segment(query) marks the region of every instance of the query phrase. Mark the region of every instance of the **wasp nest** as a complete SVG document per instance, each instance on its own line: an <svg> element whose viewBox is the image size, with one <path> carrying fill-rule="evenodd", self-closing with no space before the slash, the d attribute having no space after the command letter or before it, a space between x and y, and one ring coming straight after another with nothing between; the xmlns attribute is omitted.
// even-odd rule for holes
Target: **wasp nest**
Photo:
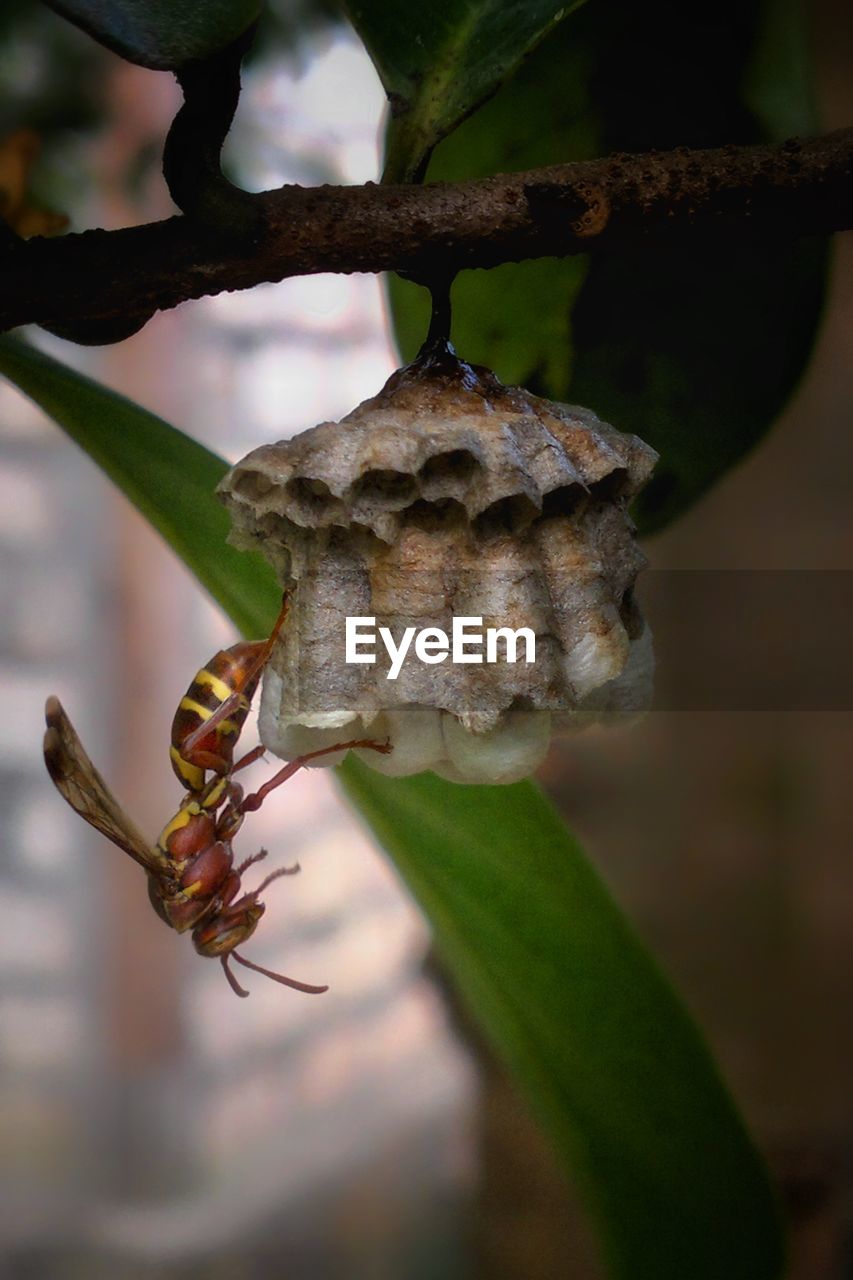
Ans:
<svg viewBox="0 0 853 1280"><path fill-rule="evenodd" d="M237 545L262 549L285 585L295 585L293 611L266 674L261 710L261 737L269 749L286 759L345 738L390 736L394 750L388 757L364 751L365 762L393 776L431 769L455 781L512 781L532 771L546 752L552 731L643 709L651 698L651 639L633 597L634 579L644 563L626 507L650 475L657 455L638 438L620 433L585 409L556 404L500 383L489 371L464 364L443 344L393 376L379 394L337 423L324 423L288 441L260 447L233 468L219 489L232 515ZM454 619L463 641L453 653Z"/></svg>

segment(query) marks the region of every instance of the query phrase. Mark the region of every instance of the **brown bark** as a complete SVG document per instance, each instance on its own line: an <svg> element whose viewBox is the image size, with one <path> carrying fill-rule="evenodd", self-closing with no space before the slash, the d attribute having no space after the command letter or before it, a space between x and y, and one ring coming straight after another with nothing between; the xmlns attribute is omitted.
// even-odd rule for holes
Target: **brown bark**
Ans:
<svg viewBox="0 0 853 1280"><path fill-rule="evenodd" d="M1 250L0 330L36 322L83 341L113 341L133 331L155 312L190 299L302 274L397 271L417 278L531 258L639 248L704 235L765 238L829 232L853 227L853 128L820 137L774 145L625 155L454 184L302 188L292 186L254 196L261 230L242 238L222 235L185 216L134 228L88 231L51 240L36 239Z"/></svg>

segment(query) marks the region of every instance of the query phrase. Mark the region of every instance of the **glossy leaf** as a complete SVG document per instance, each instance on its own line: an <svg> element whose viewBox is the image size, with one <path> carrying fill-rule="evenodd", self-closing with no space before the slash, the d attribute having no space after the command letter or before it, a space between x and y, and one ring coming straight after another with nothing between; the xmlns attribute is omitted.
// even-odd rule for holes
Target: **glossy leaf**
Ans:
<svg viewBox="0 0 853 1280"><path fill-rule="evenodd" d="M530 56L509 83L438 146L428 169L428 181L459 181L487 176L500 171L530 169L562 161L567 156L595 155L597 147L596 123L589 108L587 63L576 43L575 19L561 24ZM470 361L487 365L507 384L520 384L560 399L567 394L570 375L571 309L586 274L586 259L575 257L508 264L494 269L461 272L453 287L453 338L458 350ZM398 344L405 360L413 359L427 332L430 308L427 290L391 275L388 285Z"/></svg>
<svg viewBox="0 0 853 1280"><path fill-rule="evenodd" d="M178 70L187 63L204 59L230 44L257 19L262 7L262 0L192 0L191 4L172 0L46 0L52 8L125 59L146 67L161 70Z"/></svg>
<svg viewBox="0 0 853 1280"><path fill-rule="evenodd" d="M662 454L654 477L635 510L642 531L656 530L690 506L753 447L773 423L805 368L816 330L825 286L825 250L821 242L775 243L766 235L759 244L746 237L721 244L655 249L562 262L551 260L462 273L454 286L453 340L462 357L490 366L505 382L522 382L541 395L588 405L616 426L642 436ZM814 130L810 71L801 0L726 0L698 12L669 0L652 0L641 6L622 0L585 6L548 36L510 83L436 149L427 179L460 179L606 153L761 141ZM398 341L407 359L425 336L429 316L426 291L395 280L390 288Z"/></svg>
<svg viewBox="0 0 853 1280"><path fill-rule="evenodd" d="M643 437L662 454L654 478L637 503L636 514L642 530L658 529L688 507L759 441L782 409L808 361L819 316L825 281L825 255L820 242L752 239L746 228L740 239L595 257L572 312L573 362L570 399L593 407L604 418ZM670 2L636 6L628 0L611 0L607 20L591 5L578 25L595 60L595 102L601 117L604 152L754 142L784 133L795 124L805 133L813 126L806 68L792 75L792 42L768 35L781 7L791 8L791 1L726 0L698 11ZM777 111L779 128L767 129ZM775 77L782 92L772 92Z"/></svg>
<svg viewBox="0 0 853 1280"><path fill-rule="evenodd" d="M781 1258L775 1209L761 1169L698 1034L553 809L531 782L507 787L452 787L431 775L391 782L352 762L345 773L345 787L394 859L433 925L441 953L465 1001L527 1091L551 1137L574 1174L601 1231L613 1276L634 1280L757 1280L780 1275Z"/></svg>
<svg viewBox="0 0 853 1280"><path fill-rule="evenodd" d="M456 787L429 775L393 782L349 761L342 770L347 790L390 853L435 929L446 967L495 1048L510 1066L579 1184L601 1234L612 1277L630 1280L776 1280L782 1267L775 1209L765 1174L693 1025L557 816L532 783L503 787ZM270 627L278 596L271 579L221 545L222 513L210 490L226 464L157 418L12 339L0 341L0 369L70 431L165 535L245 632L256 637Z"/></svg>
<svg viewBox="0 0 853 1280"><path fill-rule="evenodd" d="M243 631L256 636L272 625L281 597L271 570L260 557L236 551L225 541L231 525L227 515L212 493L228 466L223 460L152 413L14 337L0 338L0 372L30 397L88 453L160 533ZM259 620L265 624L258 630L260 602L266 600L267 608Z"/></svg>
<svg viewBox="0 0 853 1280"><path fill-rule="evenodd" d="M446 0L425 0L421 3L401 4L396 0L347 0L347 12L372 58L391 103L391 116L387 141L385 181L410 181L420 173L435 144L496 90L537 42L582 0Z"/></svg>

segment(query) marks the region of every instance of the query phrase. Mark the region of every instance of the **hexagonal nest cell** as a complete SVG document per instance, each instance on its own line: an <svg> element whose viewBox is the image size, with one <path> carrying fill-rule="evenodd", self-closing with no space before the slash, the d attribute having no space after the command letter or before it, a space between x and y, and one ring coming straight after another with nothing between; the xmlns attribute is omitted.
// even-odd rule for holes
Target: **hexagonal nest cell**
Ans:
<svg viewBox="0 0 853 1280"><path fill-rule="evenodd" d="M635 436L623 434L582 408L558 404L501 384L490 371L461 362L448 344L436 344L339 423L323 423L289 440L256 449L232 469L219 490L231 513L236 544L262 550L294 595L292 616L272 660L262 703L262 736L270 749L287 757L346 728L345 737L384 732L394 720L395 752L366 760L389 773L412 772L428 766L458 780L509 780L527 773L546 748L551 731L648 705L652 664L650 637L633 597L634 580L644 563L627 507L651 474L657 454ZM345 662L345 619L373 617L398 643L406 628L439 628L450 634L454 617L481 617L484 628L531 628L536 638L535 662L424 663L410 650L395 679L388 679L390 660L380 645L373 665Z"/></svg>

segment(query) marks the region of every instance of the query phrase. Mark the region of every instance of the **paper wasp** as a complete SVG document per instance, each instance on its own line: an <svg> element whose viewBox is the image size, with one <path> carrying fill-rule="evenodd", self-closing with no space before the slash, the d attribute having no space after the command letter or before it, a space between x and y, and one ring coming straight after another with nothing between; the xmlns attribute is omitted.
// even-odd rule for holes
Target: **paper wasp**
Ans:
<svg viewBox="0 0 853 1280"><path fill-rule="evenodd" d="M322 993L328 987L308 985L261 967L235 950L251 936L266 908L258 897L274 879L298 872L298 864L271 872L256 889L240 895L242 873L268 855L264 848L235 867L232 842L247 813L258 809L266 796L309 761L336 751L359 747L388 753L389 743L356 739L309 753L289 762L256 792L246 797L232 775L260 758L264 748L257 747L233 764L233 753L255 691L288 610L287 595L269 640L241 643L218 653L198 672L180 704L172 725L171 760L187 795L153 845L137 830L93 765L59 700L51 696L46 703L45 761L51 777L65 800L77 813L143 867L148 876L149 897L157 915L178 932L192 931L193 945L201 955L218 959L235 994L247 997L228 964L230 959L285 985L307 993Z"/></svg>

